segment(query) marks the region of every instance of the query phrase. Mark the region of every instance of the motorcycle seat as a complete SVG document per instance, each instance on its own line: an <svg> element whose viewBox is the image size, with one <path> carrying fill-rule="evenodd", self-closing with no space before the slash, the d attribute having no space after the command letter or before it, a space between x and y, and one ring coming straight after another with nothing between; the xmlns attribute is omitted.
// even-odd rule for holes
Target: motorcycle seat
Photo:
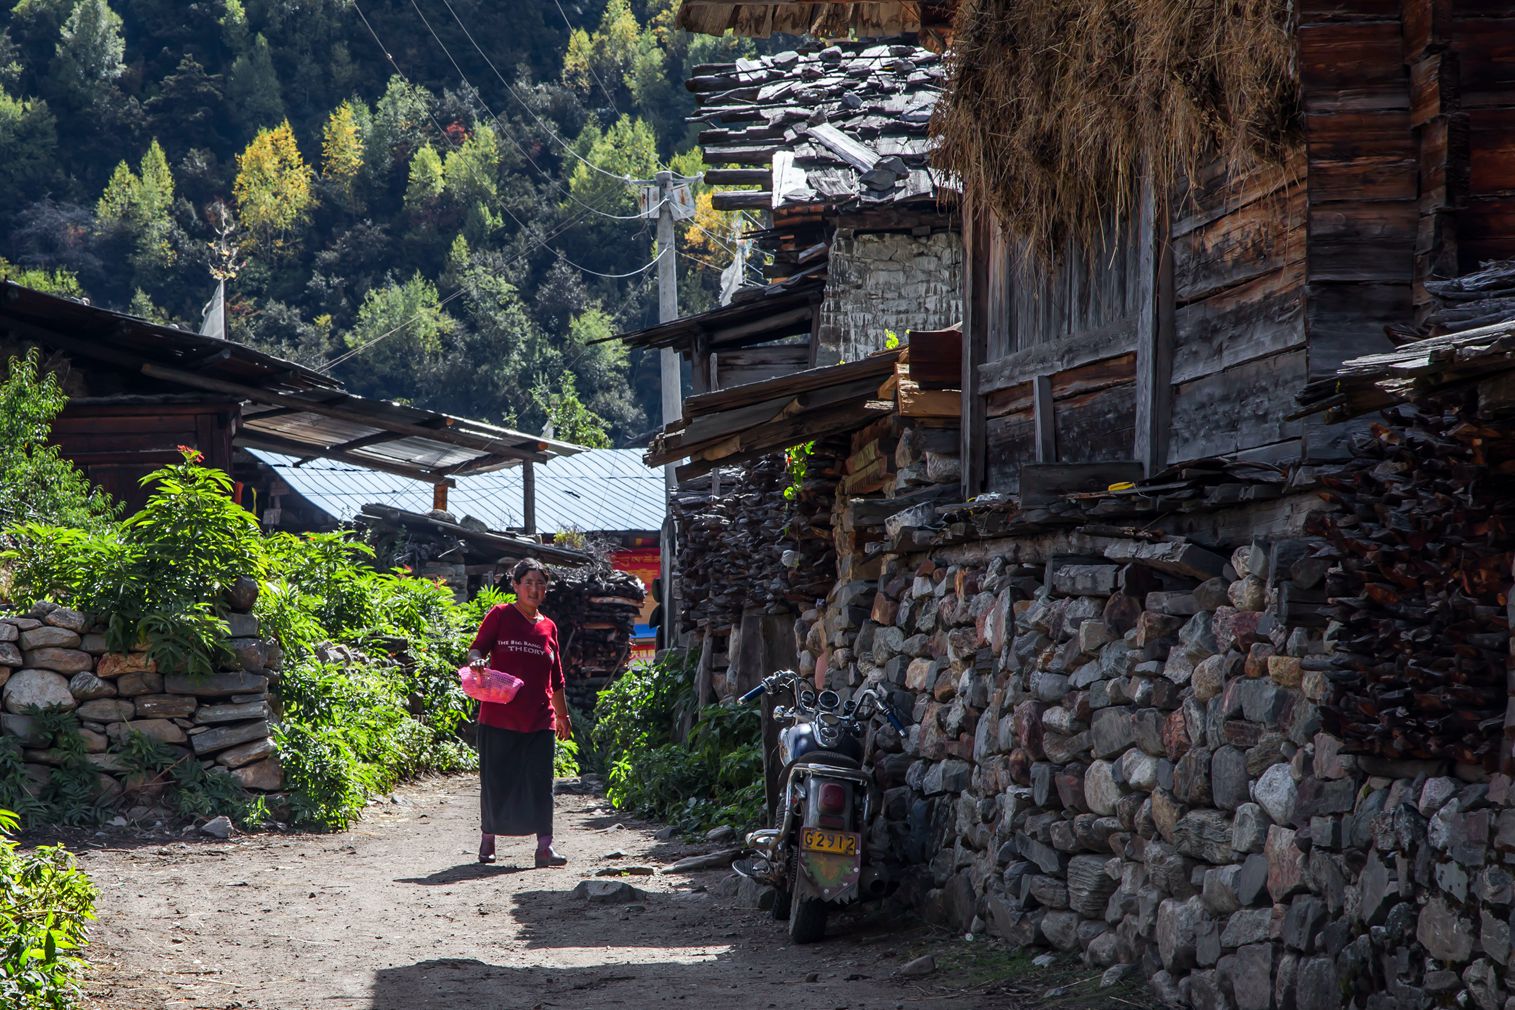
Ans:
<svg viewBox="0 0 1515 1010"><path fill-rule="evenodd" d="M862 766L859 760L837 751L821 749L816 749L808 752L795 759L790 766L805 765L830 765L844 768L861 770Z"/></svg>

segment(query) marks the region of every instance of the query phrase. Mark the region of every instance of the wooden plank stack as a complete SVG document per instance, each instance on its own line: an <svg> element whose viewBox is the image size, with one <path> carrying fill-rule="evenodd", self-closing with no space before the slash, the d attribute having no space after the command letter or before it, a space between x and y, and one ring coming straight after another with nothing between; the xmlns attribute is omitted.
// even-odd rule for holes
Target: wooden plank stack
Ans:
<svg viewBox="0 0 1515 1010"><path fill-rule="evenodd" d="M1336 561L1326 586L1339 627L1333 695L1323 707L1328 730L1348 742L1350 749L1391 758L1444 758L1471 765L1493 765L1503 726L1509 629L1504 601L1510 578L1515 519L1510 474L1515 468L1515 439L1508 430L1491 428L1461 404L1396 409L1389 425L1376 425L1343 470L1320 478L1337 510L1312 517L1312 531L1329 542L1317 557Z"/></svg>
<svg viewBox="0 0 1515 1010"><path fill-rule="evenodd" d="M807 462L804 479L792 495L785 496L792 480L783 453L770 454L745 467L720 470L718 493L708 479L689 485L672 503L679 544L678 560L684 596L680 625L686 631L701 627L721 629L738 623L745 608L757 606L772 612L784 612L824 596L835 578L835 549L831 535L831 506L844 449L830 442L819 444Z"/></svg>
<svg viewBox="0 0 1515 1010"><path fill-rule="evenodd" d="M552 568L553 579L542 609L558 626L570 699L578 706L593 705L594 694L624 670L629 659L631 635L647 591L639 578L632 574L611 569L607 563L587 568Z"/></svg>

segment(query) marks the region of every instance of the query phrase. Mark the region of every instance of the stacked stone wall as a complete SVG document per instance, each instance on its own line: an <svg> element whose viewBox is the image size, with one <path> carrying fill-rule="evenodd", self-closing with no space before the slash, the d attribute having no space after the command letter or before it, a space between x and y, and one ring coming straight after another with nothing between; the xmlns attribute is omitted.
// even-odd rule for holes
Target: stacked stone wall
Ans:
<svg viewBox="0 0 1515 1010"><path fill-rule="evenodd" d="M903 342L909 329L943 329L961 319L961 277L963 254L960 235L946 231L920 237L907 233L858 233L838 228L829 253L827 287L817 326L817 363L823 365L858 360L885 346L885 330L893 330Z"/></svg>
<svg viewBox="0 0 1515 1010"><path fill-rule="evenodd" d="M875 766L885 795L870 841L891 851L905 883L901 896L951 927L1074 952L1113 978L1140 971L1165 1002L1206 1010L1326 1010L1337 1007L1505 1006L1515 898L1515 818L1508 778L1472 767L1351 756L1322 726L1320 705L1329 692L1335 628L1318 619L1279 620L1279 599L1317 588L1325 566L1314 562L1270 572L1269 558L1300 557L1309 545L1245 546L1189 577L1089 558L1063 558L1033 565L1007 565L991 542L972 553L983 562L940 563L928 557L888 557L877 582L841 586L816 624L855 643L825 674L834 686L884 683L913 718L907 740L881 729L875 737Z"/></svg>
<svg viewBox="0 0 1515 1010"><path fill-rule="evenodd" d="M272 793L282 789L282 773L269 730L277 709L269 687L277 678L282 656L276 644L260 635L257 619L250 612L256 596L256 583L243 579L229 595L230 659L213 675L195 675L160 669L145 651L110 652L103 626L89 623L84 614L44 602L23 615L0 617L0 739L18 739L28 785L39 796L66 756L42 730L35 709L59 709L75 713L89 764L99 773L98 801L133 817L153 815L158 792L133 779L119 751L129 736L137 732L160 742L178 759L199 761L206 769L223 769L250 791Z"/></svg>

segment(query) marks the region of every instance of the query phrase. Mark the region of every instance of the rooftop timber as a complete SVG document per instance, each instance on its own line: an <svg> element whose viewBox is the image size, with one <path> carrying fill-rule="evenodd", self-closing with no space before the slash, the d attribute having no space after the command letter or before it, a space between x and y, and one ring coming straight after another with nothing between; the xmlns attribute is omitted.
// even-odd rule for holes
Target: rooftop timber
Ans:
<svg viewBox="0 0 1515 1010"><path fill-rule="evenodd" d="M696 94L701 109L695 118L710 125L699 136L707 163L762 167L708 170L705 181L715 185L758 185L761 189L718 192L713 199L718 209L783 210L862 209L932 201L951 184L928 166L928 123L946 80L946 68L938 54L905 44L863 46L846 44L697 67L685 86Z"/></svg>
<svg viewBox="0 0 1515 1010"><path fill-rule="evenodd" d="M688 352L703 340L707 351L729 350L798 335L810 335L816 308L824 295L826 278L825 265L821 264L786 280L764 286L738 289L730 304L701 313L676 319L641 330L611 337L632 346L650 348L670 347Z"/></svg>

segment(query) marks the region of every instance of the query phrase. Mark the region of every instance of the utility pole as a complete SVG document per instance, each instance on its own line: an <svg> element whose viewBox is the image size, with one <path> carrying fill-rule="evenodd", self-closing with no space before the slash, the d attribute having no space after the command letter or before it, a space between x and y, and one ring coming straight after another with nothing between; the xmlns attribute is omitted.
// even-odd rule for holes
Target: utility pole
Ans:
<svg viewBox="0 0 1515 1010"><path fill-rule="evenodd" d="M677 265L674 241L674 177L672 171L661 171L656 174L658 198L657 246L658 258L659 322L666 323L678 318L677 284ZM661 538L660 563L663 641L667 648L675 645L677 614L673 577L673 560L676 548L671 506L677 482L674 463L665 464L665 497L669 508L664 520ZM682 417L681 372L677 354L670 346L660 349L660 373L662 422L665 427Z"/></svg>

